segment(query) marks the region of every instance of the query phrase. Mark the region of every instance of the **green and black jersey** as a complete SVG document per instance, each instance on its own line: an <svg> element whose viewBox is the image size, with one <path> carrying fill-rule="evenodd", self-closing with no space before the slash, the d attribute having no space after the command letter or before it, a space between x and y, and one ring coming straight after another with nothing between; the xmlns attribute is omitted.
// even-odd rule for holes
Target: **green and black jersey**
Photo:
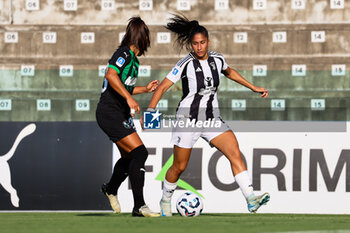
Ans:
<svg viewBox="0 0 350 233"><path fill-rule="evenodd" d="M138 59L128 46L124 46L117 49L109 60L108 65L106 71L110 68L116 70L120 79L124 86L131 95L134 89L137 79L138 75L139 61ZM109 84L107 79L105 78L102 88L102 92L100 101L107 102L115 102L116 99L120 103L124 104L126 103L125 99L116 92Z"/></svg>

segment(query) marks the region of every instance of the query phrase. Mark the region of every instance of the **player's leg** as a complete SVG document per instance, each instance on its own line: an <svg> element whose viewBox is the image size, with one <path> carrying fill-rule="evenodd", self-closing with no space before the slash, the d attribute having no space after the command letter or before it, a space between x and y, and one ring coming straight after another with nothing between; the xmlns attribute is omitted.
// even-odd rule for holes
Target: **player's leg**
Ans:
<svg viewBox="0 0 350 233"><path fill-rule="evenodd" d="M270 197L268 193L264 193L263 195L259 196L255 196L253 190L253 186L245 165L242 159L237 139L232 131L227 131L222 133L211 140L210 139L210 143L214 146L226 156L230 162L233 175L234 175L235 179L247 201L248 205L248 210L251 212L256 212L261 205L265 204L269 201Z"/></svg>
<svg viewBox="0 0 350 233"><path fill-rule="evenodd" d="M143 196L144 174L145 173L144 166L146 160L148 156L147 150L136 132L132 117L126 115L116 107L113 107L107 104L103 104L99 103L96 112L96 120L101 129L107 134L111 141L116 142L121 151L125 151L128 155L127 156L130 160L128 171L134 199L134 209L133 213L137 213L141 216L156 216L156 214L152 213L145 204ZM122 176L118 178L122 180Z"/></svg>
<svg viewBox="0 0 350 233"><path fill-rule="evenodd" d="M143 195L143 191L145 175L145 170L144 166L148 156L148 152L146 148L140 138L136 132L135 132L123 138L117 142L118 147L125 151L130 159L130 165L129 163L128 173L132 189L133 196L134 200L133 216L137 216L154 217L159 216L159 214L153 212L149 209L145 203Z"/></svg>
<svg viewBox="0 0 350 233"><path fill-rule="evenodd" d="M122 182L126 179L128 175L128 171L131 160L128 153L119 146L117 145L121 155L121 157L115 164L112 175L109 182L108 183L106 188L108 193L111 194L117 195L117 192Z"/></svg>
<svg viewBox="0 0 350 233"><path fill-rule="evenodd" d="M177 186L177 182L179 178L182 173L186 168L190 157L192 148L184 148L174 145L174 160L172 165L168 170L164 181L163 192L162 198L160 202L161 212L162 216L172 216L171 209L171 199L174 192Z"/></svg>
<svg viewBox="0 0 350 233"><path fill-rule="evenodd" d="M185 170L187 166L190 156L192 149L193 148L183 148L175 145L174 148L174 158L172 166L168 169L167 173L165 178L168 182L173 183L177 182L180 176Z"/></svg>
<svg viewBox="0 0 350 233"><path fill-rule="evenodd" d="M127 152L117 145L121 155L121 157L116 163L114 167L113 173L110 180L107 184L103 184L101 188L102 192L108 197L110 204L115 213L120 213L121 210L117 195L118 190L122 182L127 178L128 174L129 167L131 160Z"/></svg>

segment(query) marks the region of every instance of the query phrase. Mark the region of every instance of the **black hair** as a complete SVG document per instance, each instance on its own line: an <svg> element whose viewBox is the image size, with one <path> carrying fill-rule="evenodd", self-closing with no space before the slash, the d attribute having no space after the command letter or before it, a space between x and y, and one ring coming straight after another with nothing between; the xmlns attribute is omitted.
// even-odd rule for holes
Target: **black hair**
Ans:
<svg viewBox="0 0 350 233"><path fill-rule="evenodd" d="M196 19L191 21L188 19L183 15L179 15L173 14L173 18L170 18L170 22L164 27L177 35L177 38L175 42L179 45L181 50L185 46L187 50L191 51L191 41L195 34L200 33L207 37L209 40L209 34L207 30L204 26L199 25L199 23Z"/></svg>
<svg viewBox="0 0 350 233"><path fill-rule="evenodd" d="M150 41L149 30L147 26L143 20L138 16L136 16L129 19L129 22L126 28L126 33L122 40L122 41L119 47L126 46L134 45L139 51L138 55L142 56L146 52L148 47L150 47Z"/></svg>

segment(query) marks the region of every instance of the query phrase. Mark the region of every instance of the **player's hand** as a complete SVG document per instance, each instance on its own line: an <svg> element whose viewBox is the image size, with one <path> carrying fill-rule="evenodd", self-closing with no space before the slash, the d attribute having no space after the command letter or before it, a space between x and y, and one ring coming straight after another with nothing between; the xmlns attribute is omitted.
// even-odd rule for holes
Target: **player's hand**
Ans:
<svg viewBox="0 0 350 233"><path fill-rule="evenodd" d="M138 103L131 97L128 100L127 98L127 102L130 108L130 114L133 118L134 117L136 112L139 114L140 114L140 108Z"/></svg>
<svg viewBox="0 0 350 233"><path fill-rule="evenodd" d="M252 90L255 92L260 93L262 98L267 98L268 96L268 89L266 89L262 87L256 87Z"/></svg>
<svg viewBox="0 0 350 233"><path fill-rule="evenodd" d="M159 85L159 80L154 80L150 82L146 85L146 92L149 93L150 93L156 90L156 89Z"/></svg>

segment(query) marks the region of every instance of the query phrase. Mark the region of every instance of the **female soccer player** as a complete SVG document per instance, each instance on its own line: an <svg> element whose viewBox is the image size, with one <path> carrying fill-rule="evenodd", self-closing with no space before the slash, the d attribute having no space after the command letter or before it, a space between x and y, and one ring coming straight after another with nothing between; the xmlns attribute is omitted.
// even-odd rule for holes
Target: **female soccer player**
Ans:
<svg viewBox="0 0 350 233"><path fill-rule="evenodd" d="M153 95L147 111L154 111L158 102L166 91L181 78L183 95L178 107L176 115L178 121L183 121L188 127L183 129L176 127L173 131L171 140L174 145L174 160L173 165L167 170L163 188L163 194L160 204L162 216L171 216L171 198L176 186L180 175L186 169L191 153L192 148L199 137L203 138L220 151L227 157L230 162L233 175L248 203L248 210L255 213L261 205L265 204L269 201L270 197L268 193L258 196L254 195L252 184L245 165L242 159L236 137L232 131L221 118L218 108L217 90L220 82L220 73L222 73L228 78L260 94L265 99L268 95L268 90L264 88L255 86L243 78L238 72L227 65L223 56L218 53L208 51L209 41L208 31L196 21L190 21L184 16L175 15L167 25L166 28L177 35L177 41L181 49L185 46L191 52L184 58L179 61L172 70L161 83ZM190 123L195 123L209 120L214 121L217 129L203 127L204 124L195 125ZM190 132L187 128L192 127Z"/></svg>
<svg viewBox="0 0 350 233"><path fill-rule="evenodd" d="M147 93L153 92L159 85L159 80L152 81L145 86L135 86L138 75L139 61L137 57L143 55L147 50L150 45L149 30L147 26L140 17L134 17L130 19L126 29L126 33L119 47L110 59L108 65L102 89L102 93L96 111L96 118L99 126L117 146L121 154L121 158L116 162L112 176L108 184L102 185L102 192L108 197L111 207L116 213L120 213L120 206L117 197L117 191L123 181L129 176L131 184L134 201L133 216L155 217L160 215L151 211L145 203L143 197L144 175L145 171L144 166L148 153L142 141L136 132L132 117L136 112L140 113L140 109L139 105L132 97L133 94Z"/></svg>

